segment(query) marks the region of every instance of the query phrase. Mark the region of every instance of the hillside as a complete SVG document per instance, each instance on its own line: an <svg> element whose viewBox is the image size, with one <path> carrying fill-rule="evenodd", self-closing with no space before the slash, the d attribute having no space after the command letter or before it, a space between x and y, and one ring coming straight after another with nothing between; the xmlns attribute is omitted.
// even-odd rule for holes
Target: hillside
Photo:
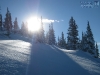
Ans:
<svg viewBox="0 0 100 75"><path fill-rule="evenodd" d="M45 45L46 44L33 43L32 49L31 52L30 65L29 63L28 71L27 75L100 75L100 61L98 58L97 60L90 55L84 52L76 50L71 50L61 49L55 46Z"/></svg>
<svg viewBox="0 0 100 75"><path fill-rule="evenodd" d="M0 75L100 75L100 59L97 59L92 56L91 55L80 50L68 50L59 48L56 46L44 44L36 43L30 43L31 39L30 41L29 39L19 35L20 34L15 35L13 34L9 37L11 38L7 38L6 36L0 36L0 66L1 64L0 71Z"/></svg>

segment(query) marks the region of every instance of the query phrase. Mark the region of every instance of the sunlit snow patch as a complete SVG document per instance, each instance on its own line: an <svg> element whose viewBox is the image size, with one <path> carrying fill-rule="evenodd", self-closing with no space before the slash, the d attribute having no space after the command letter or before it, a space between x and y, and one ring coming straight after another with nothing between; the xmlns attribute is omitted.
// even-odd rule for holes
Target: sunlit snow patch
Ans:
<svg viewBox="0 0 100 75"><path fill-rule="evenodd" d="M27 61L28 58L29 53L30 55L30 50L31 44L30 43L19 40L0 40L0 55L1 55L8 58L19 61L25 63L27 63L28 59Z"/></svg>

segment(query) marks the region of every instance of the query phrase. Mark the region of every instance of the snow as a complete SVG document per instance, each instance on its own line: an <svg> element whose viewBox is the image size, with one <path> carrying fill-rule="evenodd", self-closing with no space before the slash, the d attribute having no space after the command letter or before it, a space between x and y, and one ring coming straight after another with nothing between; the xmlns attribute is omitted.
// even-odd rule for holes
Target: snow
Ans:
<svg viewBox="0 0 100 75"><path fill-rule="evenodd" d="M81 66L81 67L90 72L90 74L97 75L98 74L99 75L100 73L100 60L94 60L96 59L92 57L85 53L81 51L75 51L71 50L67 51L64 50L64 51L66 54L68 56L74 61Z"/></svg>
<svg viewBox="0 0 100 75"><path fill-rule="evenodd" d="M9 38L4 35L0 34L0 75L100 75L100 57L99 59L95 58L88 53L84 52L80 50L70 50L62 49L56 46L52 45L45 44L39 43L35 43L34 38L33 41L32 43L30 39L29 38L22 36L19 34L11 34Z"/></svg>
<svg viewBox="0 0 100 75"><path fill-rule="evenodd" d="M14 34L10 34L10 39L17 40L22 40L27 42L31 42L32 40L30 38L23 36L20 35L22 34L16 34L12 33Z"/></svg>
<svg viewBox="0 0 100 75"><path fill-rule="evenodd" d="M25 75L26 74L26 70L29 63L30 51L31 47L31 43L23 41L24 40L13 40L5 36L0 36L0 75Z"/></svg>
<svg viewBox="0 0 100 75"><path fill-rule="evenodd" d="M94 59L97 59L90 56L84 52L76 50L71 50L61 49L55 46L46 45L46 44L33 43L32 50L31 49L30 63L28 68L27 75L100 75L100 60L98 61Z"/></svg>

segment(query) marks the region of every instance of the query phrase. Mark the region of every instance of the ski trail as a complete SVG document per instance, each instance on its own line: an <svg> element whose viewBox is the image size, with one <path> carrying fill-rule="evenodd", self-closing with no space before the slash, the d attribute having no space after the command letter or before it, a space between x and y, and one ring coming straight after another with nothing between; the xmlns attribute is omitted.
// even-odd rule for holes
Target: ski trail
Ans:
<svg viewBox="0 0 100 75"><path fill-rule="evenodd" d="M33 44L32 47L31 53L30 60L28 68L27 75L94 75L91 73L83 67L81 66L80 65L80 64L75 61L70 57L68 55L67 56L65 52L60 50L61 49L58 49L55 47L43 44L42 44L36 43L38 44ZM95 73L95 75L100 75L97 73Z"/></svg>

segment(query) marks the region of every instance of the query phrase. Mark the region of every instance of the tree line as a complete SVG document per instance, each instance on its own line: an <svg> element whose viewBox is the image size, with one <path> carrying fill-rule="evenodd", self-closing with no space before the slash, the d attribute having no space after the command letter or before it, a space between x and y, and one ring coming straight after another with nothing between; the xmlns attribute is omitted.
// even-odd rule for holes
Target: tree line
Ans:
<svg viewBox="0 0 100 75"><path fill-rule="evenodd" d="M4 31L4 34L8 36L12 33L18 33L24 36L31 38L34 36L36 36L35 39L37 42L44 43L51 45L56 45L63 48L74 50L81 50L86 52L90 52L89 53L94 55L97 59L99 56L99 51L98 46L94 39L92 31L90 25L89 20L87 23L87 28L86 32L82 32L82 38L81 40L78 36L78 24L77 26L76 22L72 16L71 19L69 21L69 26L67 34L67 38L64 37L64 33L62 31L61 36L62 37L58 37L58 41L56 42L55 32L53 27L53 23L49 24L49 29L47 33L46 34L45 36L44 32L45 32L43 28L42 16L41 19L41 26L39 30L40 31L38 31L34 34L33 32L28 30L28 23L26 22L27 23L22 22L21 28L19 28L18 21L17 22L17 17L16 17L14 22L13 23L12 25L12 21L11 14L10 12L8 8L7 7L7 11L5 16L6 16L4 20L4 22L2 22L2 16L0 13L0 31Z"/></svg>
<svg viewBox="0 0 100 75"><path fill-rule="evenodd" d="M98 47L97 42L95 42L92 31L90 25L89 20L87 23L87 28L86 32L82 32L82 38L81 40L78 36L78 31L79 33L78 28L78 26L75 21L73 17L72 16L69 22L69 26L67 36L68 34L67 38L67 42L66 39L64 37L63 31L60 38L58 36L58 46L68 49L75 50L82 50L86 52L88 52L93 55L94 55L94 57L98 58L99 56L99 51Z"/></svg>
<svg viewBox="0 0 100 75"><path fill-rule="evenodd" d="M53 27L53 23L50 24L49 27L48 35L45 36L44 32L45 32L43 28L42 15L41 17L41 21L40 25L41 23L40 29L36 32L35 33L29 30L28 29L28 23L26 22L22 22L21 27L21 29L18 24L17 17L16 17L14 22L12 24L12 19L11 14L7 6L7 11L3 22L2 18L2 14L0 14L0 31L4 33L3 34L8 36L12 33L16 34L17 33L18 33L26 37L28 37L32 39L35 35L37 37L34 39L38 42L42 43L55 44L55 36Z"/></svg>

